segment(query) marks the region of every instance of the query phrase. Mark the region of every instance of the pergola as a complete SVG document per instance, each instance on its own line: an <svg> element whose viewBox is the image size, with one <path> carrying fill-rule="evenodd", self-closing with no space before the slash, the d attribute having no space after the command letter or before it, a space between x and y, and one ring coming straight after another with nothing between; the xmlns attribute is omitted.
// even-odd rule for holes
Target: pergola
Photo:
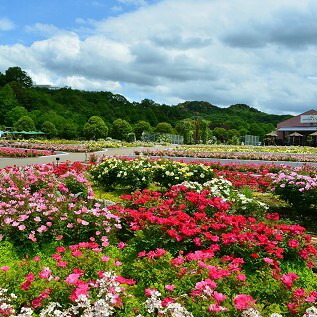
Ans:
<svg viewBox="0 0 317 317"><path fill-rule="evenodd" d="M289 136L291 139L291 144L294 145L301 145L302 141L301 143L303 135L297 132L295 132L289 135Z"/></svg>
<svg viewBox="0 0 317 317"><path fill-rule="evenodd" d="M268 142L269 145L275 144L276 139L278 135L277 136L277 131L273 131L271 132L266 134L266 138Z"/></svg>
<svg viewBox="0 0 317 317"><path fill-rule="evenodd" d="M309 135L313 138L313 146L316 146L317 142L317 131L314 132Z"/></svg>

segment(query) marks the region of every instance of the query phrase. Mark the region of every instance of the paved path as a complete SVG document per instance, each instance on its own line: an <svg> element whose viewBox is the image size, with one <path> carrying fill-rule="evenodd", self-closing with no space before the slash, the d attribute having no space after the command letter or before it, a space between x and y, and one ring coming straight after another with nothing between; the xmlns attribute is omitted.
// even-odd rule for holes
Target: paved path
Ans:
<svg viewBox="0 0 317 317"><path fill-rule="evenodd" d="M80 161L85 162L88 158L91 153L67 153L65 154L59 154L45 157L31 158L0 158L0 168L15 165L20 166L24 166L29 164L52 163L52 162L56 163L56 158L59 157L59 162L72 161ZM174 160L193 161L217 162L224 163L234 163L257 164L282 164L294 166L301 166L305 164L317 167L317 163L309 162L301 163L303 162L277 161L251 160L225 159L209 158L173 157L164 156L162 157ZM111 148L104 151L93 152L98 156L106 155L109 156L123 156L136 157L133 152L136 150L142 150L146 149L151 150L157 150L172 149L174 146L156 146L154 147L138 147L116 148ZM157 156L152 158L158 158Z"/></svg>
<svg viewBox="0 0 317 317"><path fill-rule="evenodd" d="M14 166L12 165L23 166L33 164L52 163L52 162L56 163L56 158L59 158L59 162L72 161L72 162L76 161L80 161L85 162L88 158L91 153L85 154L87 153L67 153L63 154L59 154L50 156L33 158L0 158L0 168L8 166ZM134 150L143 150L147 149L152 150L157 150L170 149L174 146L157 146L148 148L142 147L137 147L115 148L110 148L103 151L93 152L98 156L106 155L111 156L117 155L121 156L130 156L134 155Z"/></svg>

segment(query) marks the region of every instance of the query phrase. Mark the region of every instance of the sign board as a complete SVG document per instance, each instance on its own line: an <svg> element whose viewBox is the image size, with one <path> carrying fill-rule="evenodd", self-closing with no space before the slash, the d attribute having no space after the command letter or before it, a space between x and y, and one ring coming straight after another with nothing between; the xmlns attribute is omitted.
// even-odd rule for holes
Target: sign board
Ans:
<svg viewBox="0 0 317 317"><path fill-rule="evenodd" d="M317 115L301 115L300 118L300 123L317 123Z"/></svg>

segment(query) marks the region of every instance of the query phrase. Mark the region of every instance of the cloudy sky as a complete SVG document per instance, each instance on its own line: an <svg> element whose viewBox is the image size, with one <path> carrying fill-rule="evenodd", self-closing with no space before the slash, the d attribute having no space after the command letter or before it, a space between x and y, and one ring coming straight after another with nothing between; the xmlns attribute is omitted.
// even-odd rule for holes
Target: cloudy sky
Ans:
<svg viewBox="0 0 317 317"><path fill-rule="evenodd" d="M0 5L0 71L4 72L9 66L19 66L28 72L37 84L50 84L88 90L105 90L124 95L130 100L140 101L146 97L160 103L176 104L185 100L204 100L219 106L226 106L237 103L244 103L270 113L300 113L317 107L317 0L123 0L27 0L1 0Z"/></svg>

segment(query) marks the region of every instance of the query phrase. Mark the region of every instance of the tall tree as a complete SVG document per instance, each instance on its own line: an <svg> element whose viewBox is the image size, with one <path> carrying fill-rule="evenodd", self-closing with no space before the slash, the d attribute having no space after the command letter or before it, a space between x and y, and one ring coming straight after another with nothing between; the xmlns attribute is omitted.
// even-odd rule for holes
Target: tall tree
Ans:
<svg viewBox="0 0 317 317"><path fill-rule="evenodd" d="M83 131L86 137L90 139L94 139L95 140L99 138L105 138L108 134L108 128L103 119L98 116L92 116L84 126L84 130Z"/></svg>
<svg viewBox="0 0 317 317"><path fill-rule="evenodd" d="M28 116L23 116L16 122L14 126L17 131L35 131L35 125L33 119Z"/></svg>
<svg viewBox="0 0 317 317"><path fill-rule="evenodd" d="M149 132L153 129L152 128L149 122L142 120L140 121L139 121L134 125L133 130L137 139L141 139L141 137L143 132Z"/></svg>
<svg viewBox="0 0 317 317"><path fill-rule="evenodd" d="M170 123L165 122L161 122L159 123L158 123L155 129L155 132L158 133L162 133L173 134L174 132L174 130Z"/></svg>
<svg viewBox="0 0 317 317"><path fill-rule="evenodd" d="M5 76L5 80L7 83L12 82L14 81L19 83L20 84L25 87L31 87L33 84L31 77L24 71L19 67L11 67L7 69L4 76Z"/></svg>
<svg viewBox="0 0 317 317"><path fill-rule="evenodd" d="M123 140L127 140L128 138L129 133L133 132L132 131L132 128L130 124L126 121L121 119L118 119L114 121L112 127L112 137L116 139Z"/></svg>
<svg viewBox="0 0 317 317"><path fill-rule="evenodd" d="M5 116L5 120L7 125L14 125L21 117L26 116L27 116L28 112L25 108L20 106L16 106L8 112L7 112Z"/></svg>
<svg viewBox="0 0 317 317"><path fill-rule="evenodd" d="M41 131L44 132L46 134L48 138L52 138L56 136L57 136L57 130L55 126L52 122L48 121L46 121L42 124Z"/></svg>

